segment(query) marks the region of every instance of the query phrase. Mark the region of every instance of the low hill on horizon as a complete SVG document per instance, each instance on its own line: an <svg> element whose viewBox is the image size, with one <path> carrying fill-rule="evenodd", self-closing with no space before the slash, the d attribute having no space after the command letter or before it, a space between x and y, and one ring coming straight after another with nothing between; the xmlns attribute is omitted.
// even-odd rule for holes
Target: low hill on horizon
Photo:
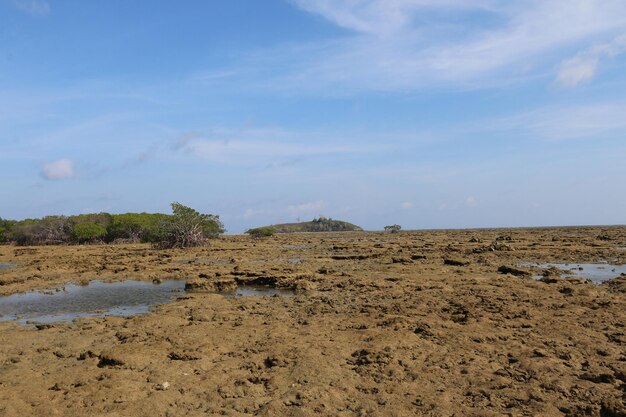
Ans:
<svg viewBox="0 0 626 417"><path fill-rule="evenodd" d="M362 231L363 229L356 225L343 221L322 217L306 222L291 223L277 224L266 226L274 229L276 233L287 233L310 232L332 232L355 231Z"/></svg>

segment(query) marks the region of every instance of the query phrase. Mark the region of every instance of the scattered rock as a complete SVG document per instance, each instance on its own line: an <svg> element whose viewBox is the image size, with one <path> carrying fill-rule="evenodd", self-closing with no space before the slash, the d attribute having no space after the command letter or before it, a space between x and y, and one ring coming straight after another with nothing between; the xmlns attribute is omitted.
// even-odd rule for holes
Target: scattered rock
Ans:
<svg viewBox="0 0 626 417"><path fill-rule="evenodd" d="M169 389L170 387L170 383L166 381L165 382L158 384L155 387L156 390L160 391L164 391Z"/></svg>
<svg viewBox="0 0 626 417"><path fill-rule="evenodd" d="M538 280L540 281L547 284L554 284L559 283L565 281L559 276L554 276L550 275L548 276L544 276Z"/></svg>
<svg viewBox="0 0 626 417"><path fill-rule="evenodd" d="M554 267L550 267L543 270L542 275L545 277L554 276L559 277L566 272L561 270L560 269L553 266Z"/></svg>
<svg viewBox="0 0 626 417"><path fill-rule="evenodd" d="M586 380L595 383L602 383L611 384L615 382L615 378L613 374L606 373L602 373L596 374L585 373L585 374L580 375L580 379Z"/></svg>
<svg viewBox="0 0 626 417"><path fill-rule="evenodd" d="M90 350L89 351L83 352L79 355L77 359L80 360L85 360L89 358L94 358L99 356L95 354L95 353Z"/></svg>
<svg viewBox="0 0 626 417"><path fill-rule="evenodd" d="M285 367L289 365L289 362L281 358L274 356L269 356L271 357L267 357L264 361L264 365L268 368L281 367Z"/></svg>
<svg viewBox="0 0 626 417"><path fill-rule="evenodd" d="M374 352L370 350L366 349L362 349L354 352L351 354L352 359L348 360L348 363L357 367L366 366L373 364L387 364L394 358L387 352Z"/></svg>
<svg viewBox="0 0 626 417"><path fill-rule="evenodd" d="M401 257L392 257L392 263L409 264L413 263L411 262L413 261L409 258Z"/></svg>
<svg viewBox="0 0 626 417"><path fill-rule="evenodd" d="M336 272L335 270L330 268L326 266L323 266L319 268L317 272L320 274L324 275L328 275L335 274Z"/></svg>
<svg viewBox="0 0 626 417"><path fill-rule="evenodd" d="M450 320L458 324L467 324L471 316L469 310L464 306L460 304L456 303L452 303L447 307L442 308L442 312L450 314Z"/></svg>
<svg viewBox="0 0 626 417"><path fill-rule="evenodd" d="M192 361L200 359L201 358L197 356L189 353L177 352L171 352L167 355L169 359L175 361Z"/></svg>
<svg viewBox="0 0 626 417"><path fill-rule="evenodd" d="M295 283L292 287L294 291L299 292L305 292L314 290L316 287L315 283L308 281L304 280L300 280Z"/></svg>
<svg viewBox="0 0 626 417"><path fill-rule="evenodd" d="M608 399L603 402L600 408L600 416L605 417L626 417L626 402L622 397L622 400L618 399Z"/></svg>
<svg viewBox="0 0 626 417"><path fill-rule="evenodd" d="M425 323L418 323L415 328L414 331L415 334L425 337L429 337L433 336L433 334L430 329L429 325Z"/></svg>
<svg viewBox="0 0 626 417"><path fill-rule="evenodd" d="M100 368L107 367L114 367L123 366L125 363L123 359L116 355L110 352L104 352L99 355L99 361L97 366Z"/></svg>
<svg viewBox="0 0 626 417"><path fill-rule="evenodd" d="M529 271L521 268L510 266L503 265L498 268L498 272L502 274L510 274L516 276L520 276L527 277L532 275Z"/></svg>
<svg viewBox="0 0 626 417"><path fill-rule="evenodd" d="M612 279L603 283L608 289L610 292L617 293L626 293L626 276L622 275L620 276Z"/></svg>
<svg viewBox="0 0 626 417"><path fill-rule="evenodd" d="M594 282L589 279L581 277L570 276L570 277L563 278L565 282L576 285L590 284Z"/></svg>
<svg viewBox="0 0 626 417"><path fill-rule="evenodd" d="M444 259L444 263L445 265L456 266L466 266L470 265L470 262L469 261L465 261L454 259L446 258Z"/></svg>
<svg viewBox="0 0 626 417"><path fill-rule="evenodd" d="M472 249L472 253L480 253L500 251L514 251L514 248L507 244L502 243L498 242L493 242L493 243L487 246L483 246L476 248Z"/></svg>

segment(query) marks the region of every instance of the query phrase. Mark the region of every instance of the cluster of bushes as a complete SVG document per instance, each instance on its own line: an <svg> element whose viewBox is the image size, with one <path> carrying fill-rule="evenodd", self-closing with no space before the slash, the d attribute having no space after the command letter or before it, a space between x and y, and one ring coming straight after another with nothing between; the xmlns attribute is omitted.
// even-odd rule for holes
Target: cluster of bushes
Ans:
<svg viewBox="0 0 626 417"><path fill-rule="evenodd" d="M29 219L18 221L0 219L0 243L14 242L19 245L39 245L106 242L124 242L128 243L149 242L163 248L197 246L209 238L215 237L224 232L224 227L218 216L200 213L179 203L172 203L173 215L154 213L137 213L115 214L104 213L69 216L49 216L39 219Z"/></svg>
<svg viewBox="0 0 626 417"><path fill-rule="evenodd" d="M401 226L397 224L393 224L395 225L389 225L384 227L384 230L387 232L396 233L400 232L401 228Z"/></svg>

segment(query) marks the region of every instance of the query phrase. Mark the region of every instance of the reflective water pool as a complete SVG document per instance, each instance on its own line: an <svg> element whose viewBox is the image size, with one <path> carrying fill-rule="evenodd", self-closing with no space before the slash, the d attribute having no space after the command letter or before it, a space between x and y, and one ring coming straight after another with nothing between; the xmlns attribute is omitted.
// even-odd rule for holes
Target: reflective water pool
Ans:
<svg viewBox="0 0 626 417"><path fill-rule="evenodd" d="M23 324L28 322L45 323L64 321L71 321L75 318L93 316L99 317L106 316L130 316L148 313L153 306L169 302L184 293L185 280L166 280L158 284L141 281L127 281L111 283L107 283L100 281L92 281L87 285L81 285L69 284L58 290L37 291L0 297L0 321L16 321ZM221 294L228 297L280 296L293 296L295 291L288 289L280 289L267 286L239 286L236 291Z"/></svg>
<svg viewBox="0 0 626 417"><path fill-rule="evenodd" d="M159 284L137 281L128 281L112 283L106 283L99 281L93 281L84 286L69 284L57 291L51 291L41 292L37 291L0 297L0 321L16 321L24 323L30 320L41 323L63 321L70 321L78 317L89 316L129 316L147 313L152 306L168 302L180 295L184 288L185 280L167 280Z"/></svg>
<svg viewBox="0 0 626 417"><path fill-rule="evenodd" d="M544 269L554 267L567 272L561 275L562 277L573 276L589 279L597 284L617 277L621 274L626 274L626 265L613 265L606 263L602 264L576 263L521 263L519 266L536 267Z"/></svg>

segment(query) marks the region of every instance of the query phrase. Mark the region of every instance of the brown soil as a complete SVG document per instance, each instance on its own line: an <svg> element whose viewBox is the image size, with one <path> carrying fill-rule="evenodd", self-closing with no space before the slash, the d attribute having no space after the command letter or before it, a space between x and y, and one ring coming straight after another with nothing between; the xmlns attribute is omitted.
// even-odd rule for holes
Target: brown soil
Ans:
<svg viewBox="0 0 626 417"><path fill-rule="evenodd" d="M177 278L225 282L260 283L297 289L295 297L232 298L209 292L189 293L145 316L88 318L36 328L0 322L0 416L387 416L626 416L626 292L623 278L610 285L594 285L581 280L550 279L540 283L529 276L541 271L516 266L520 261L626 262L626 228L556 228L538 229L403 232L395 234L359 232L349 233L282 235L259 241L243 236L226 236L201 249L159 251L144 245L41 247L0 246L0 263L15 263L17 268L0 270L0 295L94 279L112 280Z"/></svg>

